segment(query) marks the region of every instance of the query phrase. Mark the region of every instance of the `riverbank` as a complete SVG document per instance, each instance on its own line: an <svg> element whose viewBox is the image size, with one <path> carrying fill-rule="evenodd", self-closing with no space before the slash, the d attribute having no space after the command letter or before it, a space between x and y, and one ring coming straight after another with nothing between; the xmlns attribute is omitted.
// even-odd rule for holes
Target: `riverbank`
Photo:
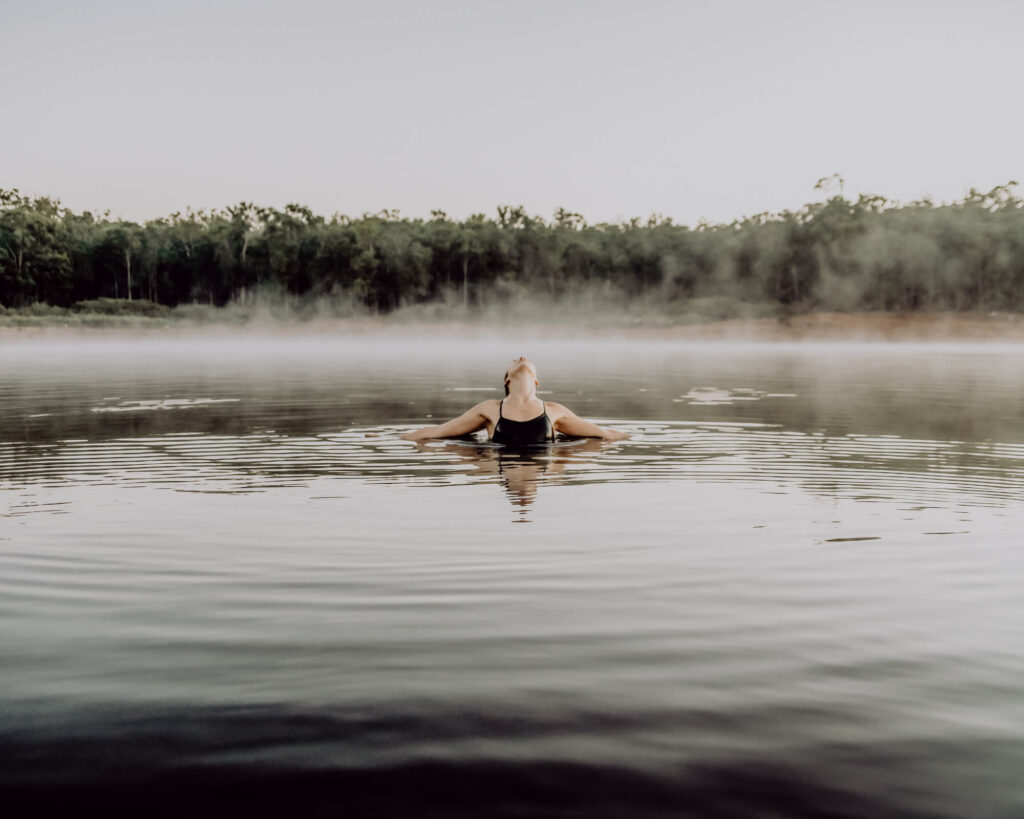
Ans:
<svg viewBox="0 0 1024 819"><path fill-rule="evenodd" d="M96 317L96 321L67 325L55 321L16 326L0 326L0 341L35 338L59 339L149 335L165 337L243 337L378 336L419 338L443 336L472 338L491 337L496 333L529 333L532 337L573 338L596 335L650 340L778 342L820 341L923 342L962 341L995 342L1024 342L1024 316L1011 314L918 313L812 313L783 318L730 319L683 325L669 325L639 320L630 324L601 326L593 323L497 322L490 320L448 320L435 322L377 317L315 319L303 321L258 321L239 325L210 322L173 322L142 317Z"/></svg>

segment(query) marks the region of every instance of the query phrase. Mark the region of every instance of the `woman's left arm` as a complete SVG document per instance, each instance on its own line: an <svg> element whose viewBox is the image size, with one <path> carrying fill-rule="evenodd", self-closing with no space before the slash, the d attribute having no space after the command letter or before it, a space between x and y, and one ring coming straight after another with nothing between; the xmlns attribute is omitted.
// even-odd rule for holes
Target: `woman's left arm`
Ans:
<svg viewBox="0 0 1024 819"><path fill-rule="evenodd" d="M598 438L608 441L618 441L626 439L628 435L620 431L609 428L603 428L591 422L582 419L563 405L548 401L547 406L553 410L549 415L554 415L553 424L554 430L570 436Z"/></svg>

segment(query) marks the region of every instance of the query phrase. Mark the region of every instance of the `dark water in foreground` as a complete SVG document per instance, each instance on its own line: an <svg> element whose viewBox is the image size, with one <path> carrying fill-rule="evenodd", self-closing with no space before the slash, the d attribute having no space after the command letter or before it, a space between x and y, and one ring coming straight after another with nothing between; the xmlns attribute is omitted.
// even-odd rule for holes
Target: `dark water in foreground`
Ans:
<svg viewBox="0 0 1024 819"><path fill-rule="evenodd" d="M977 346L682 346L666 344L402 344L365 341L7 343L0 353L0 796L34 810L95 804L115 812L167 815L642 816L1018 817L1024 814L1024 549L1022 545L1024 457L1024 349ZM506 360L522 352L537 361L546 397L632 434L624 444L563 446L527 456L456 443L415 446L396 435L495 396Z"/></svg>

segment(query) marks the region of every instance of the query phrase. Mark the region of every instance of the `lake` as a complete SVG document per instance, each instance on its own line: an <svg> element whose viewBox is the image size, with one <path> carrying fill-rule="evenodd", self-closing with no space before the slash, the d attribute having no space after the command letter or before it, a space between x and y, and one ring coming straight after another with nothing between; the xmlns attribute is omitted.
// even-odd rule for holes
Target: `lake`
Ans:
<svg viewBox="0 0 1024 819"><path fill-rule="evenodd" d="M97 805L124 814L458 816L653 816L1018 817L1024 814L1024 547L1024 346L973 344L710 344L581 338L529 342L482 334L465 338L389 336L0 339L0 793L38 809ZM568 442L524 454L469 441L412 444L400 433L455 416L482 399L499 397L505 364L522 353L538 364L541 396L631 435L624 443Z"/></svg>

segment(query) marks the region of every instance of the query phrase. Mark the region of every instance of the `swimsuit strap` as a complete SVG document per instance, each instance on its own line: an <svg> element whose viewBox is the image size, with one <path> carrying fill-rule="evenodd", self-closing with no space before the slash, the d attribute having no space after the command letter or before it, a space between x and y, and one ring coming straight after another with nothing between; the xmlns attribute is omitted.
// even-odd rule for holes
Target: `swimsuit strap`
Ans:
<svg viewBox="0 0 1024 819"><path fill-rule="evenodd" d="M499 403L499 420L503 417L502 412L503 402L503 398Z"/></svg>

